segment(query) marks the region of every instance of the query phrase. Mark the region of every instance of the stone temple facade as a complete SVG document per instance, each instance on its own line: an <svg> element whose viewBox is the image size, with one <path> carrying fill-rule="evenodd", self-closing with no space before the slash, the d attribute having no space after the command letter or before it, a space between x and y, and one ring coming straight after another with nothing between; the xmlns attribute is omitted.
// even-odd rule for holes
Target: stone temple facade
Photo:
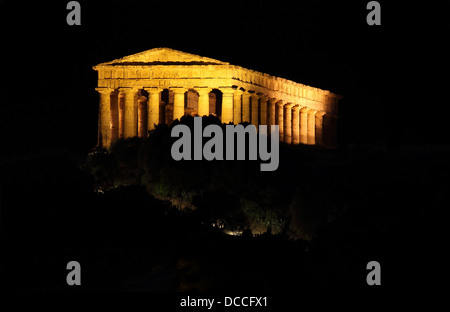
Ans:
<svg viewBox="0 0 450 312"><path fill-rule="evenodd" d="M338 103L342 97L327 90L323 90L220 61L167 48L156 48L97 65L92 68L98 72L98 91L100 96L99 113L99 130L98 145L107 148L117 139L137 136L144 137L158 124L168 124L186 114L203 116L212 114L220 117L223 123L234 123L249 122L255 125L279 125L280 141L290 144L305 144L332 147L336 146L336 131Z"/></svg>

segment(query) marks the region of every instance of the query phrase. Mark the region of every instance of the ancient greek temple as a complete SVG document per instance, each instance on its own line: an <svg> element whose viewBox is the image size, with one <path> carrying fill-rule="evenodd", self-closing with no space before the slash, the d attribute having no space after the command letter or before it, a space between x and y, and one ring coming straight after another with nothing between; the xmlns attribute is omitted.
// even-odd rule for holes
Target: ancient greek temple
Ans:
<svg viewBox="0 0 450 312"><path fill-rule="evenodd" d="M194 116L217 115L223 123L235 123L248 122L256 125L279 125L280 141L290 144L303 144L336 147L336 131L338 102L342 97L327 90L323 90L220 61L167 48L156 48L108 62L99 64L92 68L98 72L98 91L100 96L99 113L99 130L98 145L107 148L117 139L137 136L144 137L159 124L169 124L187 114Z"/></svg>

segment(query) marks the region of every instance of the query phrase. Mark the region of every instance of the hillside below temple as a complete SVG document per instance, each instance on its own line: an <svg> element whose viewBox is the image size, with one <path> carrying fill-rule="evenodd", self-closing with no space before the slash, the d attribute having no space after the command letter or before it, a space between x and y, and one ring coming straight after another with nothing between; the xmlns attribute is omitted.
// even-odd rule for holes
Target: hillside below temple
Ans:
<svg viewBox="0 0 450 312"><path fill-rule="evenodd" d="M342 97L327 90L323 90L220 61L167 48L156 48L108 62L99 64L92 68L98 72L98 91L100 96L99 113L99 132L98 145L107 148L117 139L137 136L143 137L158 124L168 124L186 114L203 116L212 114L218 116L223 123L234 123L249 122L255 125L279 125L280 141L292 144L304 144L336 147L336 131L338 103Z"/></svg>

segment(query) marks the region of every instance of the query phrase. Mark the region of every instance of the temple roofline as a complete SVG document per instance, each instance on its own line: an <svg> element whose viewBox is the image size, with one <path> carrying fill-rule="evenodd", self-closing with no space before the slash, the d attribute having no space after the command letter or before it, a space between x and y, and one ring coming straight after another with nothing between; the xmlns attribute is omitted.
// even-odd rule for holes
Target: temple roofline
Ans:
<svg viewBox="0 0 450 312"><path fill-rule="evenodd" d="M132 62L138 60L146 64L148 60L157 59L153 61L161 61L161 58L166 59L169 54L171 58L170 62L179 63L186 62L210 63L216 65L229 65L229 63L210 58L197 55L173 49L165 47L161 47L159 48L155 48L127 56L107 62L98 64L97 66L113 65L117 65L121 63Z"/></svg>

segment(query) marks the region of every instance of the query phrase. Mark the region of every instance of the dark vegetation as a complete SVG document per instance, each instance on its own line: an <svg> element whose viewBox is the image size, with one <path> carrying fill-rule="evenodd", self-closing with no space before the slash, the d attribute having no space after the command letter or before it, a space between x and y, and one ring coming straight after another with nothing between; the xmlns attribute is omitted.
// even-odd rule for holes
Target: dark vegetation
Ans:
<svg viewBox="0 0 450 312"><path fill-rule="evenodd" d="M153 196L170 201L175 207L192 210L202 221L232 230L242 231L248 229L254 233L262 233L268 230L273 234L285 233L288 237L310 240L318 228L334 218L343 208L342 203L333 202L332 198L338 197L334 194L338 189L320 194L321 189L326 186L326 175L317 176L307 164L313 163L317 149L303 146L291 147L281 146L283 158L277 171L270 172L260 171L260 161L174 161L171 155L171 145L179 138L171 138L171 128L179 123L175 122L171 127L160 125L153 131L147 140L137 138L121 140L114 143L109 151L101 150L91 154L88 158L84 168L94 179L94 183L99 190L106 191L124 185L141 185ZM203 127L212 124L222 125L225 138L225 125L216 117L203 117ZM190 126L192 146L194 138L193 117L185 116L180 122ZM338 186L340 181L330 181Z"/></svg>
<svg viewBox="0 0 450 312"><path fill-rule="evenodd" d="M449 186L448 182L450 149L446 147L406 147L393 151L377 146L359 146L328 150L304 146L280 146L280 166L276 172L260 172L259 161L173 161L170 155L170 128L161 125L146 140L136 139L120 140L108 151L98 150L85 157L68 152L60 151L1 165L1 283L4 290L70 290L65 281L67 261L75 260L81 262L83 284L80 290L247 291L284 292L313 287L366 287L366 263L377 259L383 266L383 285L398 287L411 277L411 267L418 269L413 275L416 281L428 277L421 268L434 249L435 235L426 217L432 215L439 219ZM223 233L223 229L244 231L241 236L231 236ZM218 122L213 118L204 119L203 125ZM189 125L193 120L186 118L180 121Z"/></svg>

